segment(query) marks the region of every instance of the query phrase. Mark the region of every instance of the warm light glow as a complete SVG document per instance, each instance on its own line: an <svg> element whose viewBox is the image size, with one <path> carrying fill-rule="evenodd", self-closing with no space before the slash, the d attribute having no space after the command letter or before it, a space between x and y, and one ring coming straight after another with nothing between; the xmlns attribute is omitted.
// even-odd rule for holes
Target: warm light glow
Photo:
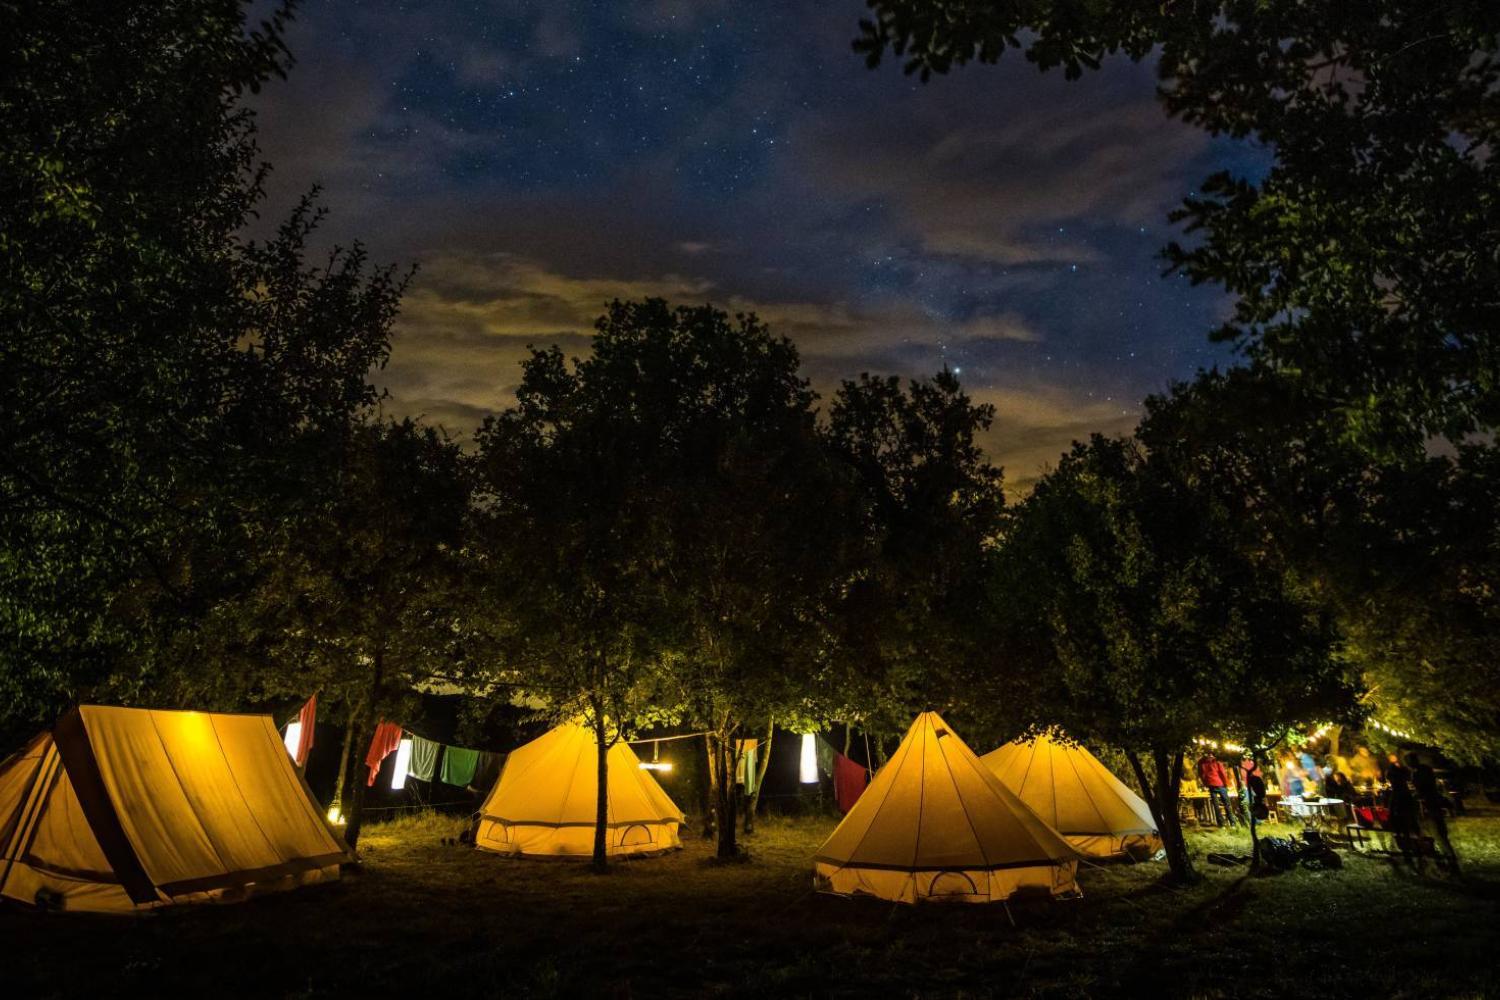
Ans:
<svg viewBox="0 0 1500 1000"><path fill-rule="evenodd" d="M391 781L391 790L399 790L403 789L408 775L411 761L413 742L412 738L402 738L397 748L395 767Z"/></svg>
<svg viewBox="0 0 1500 1000"><path fill-rule="evenodd" d="M329 808L326 815L329 822L335 824L341 824L343 820L341 812L337 806Z"/></svg>
<svg viewBox="0 0 1500 1000"><path fill-rule="evenodd" d="M647 762L639 762L640 769L655 771L668 772L672 771L674 765L670 762L652 761Z"/></svg>
<svg viewBox="0 0 1500 1000"><path fill-rule="evenodd" d="M801 783L808 784L816 783L818 779L815 734L809 733L802 736L800 756L799 779Z"/></svg>
<svg viewBox="0 0 1500 1000"><path fill-rule="evenodd" d="M284 737L284 744L289 754L295 761L300 739L302 724L299 719L288 724Z"/></svg>

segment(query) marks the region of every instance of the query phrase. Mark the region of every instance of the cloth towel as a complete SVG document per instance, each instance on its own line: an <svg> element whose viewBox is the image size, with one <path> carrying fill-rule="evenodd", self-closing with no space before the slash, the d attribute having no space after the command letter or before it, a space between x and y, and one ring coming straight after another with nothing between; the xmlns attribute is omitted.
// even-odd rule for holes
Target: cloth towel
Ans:
<svg viewBox="0 0 1500 1000"><path fill-rule="evenodd" d="M867 786L869 778L867 769L841 753L835 752L833 767L835 797L841 812L847 814L853 807Z"/></svg>
<svg viewBox="0 0 1500 1000"><path fill-rule="evenodd" d="M478 760L473 777L468 784L479 792L484 793L488 792L498 778L505 758L505 754L478 751Z"/></svg>
<svg viewBox="0 0 1500 1000"><path fill-rule="evenodd" d="M445 746L441 768L441 780L445 783L465 788L473 780L478 766L480 751L450 746Z"/></svg>
<svg viewBox="0 0 1500 1000"><path fill-rule="evenodd" d="M310 751L313 746L317 709L317 695L313 694L301 708L298 718L300 725L298 742L294 759L298 767L305 767Z"/></svg>
<svg viewBox="0 0 1500 1000"><path fill-rule="evenodd" d="M436 774L439 749L441 745L435 742L412 734L413 744L409 772L409 776L425 782L431 782Z"/></svg>
<svg viewBox="0 0 1500 1000"><path fill-rule="evenodd" d="M374 787L383 759L399 747L403 730L399 723L381 721L377 727L365 759L367 767L367 786Z"/></svg>

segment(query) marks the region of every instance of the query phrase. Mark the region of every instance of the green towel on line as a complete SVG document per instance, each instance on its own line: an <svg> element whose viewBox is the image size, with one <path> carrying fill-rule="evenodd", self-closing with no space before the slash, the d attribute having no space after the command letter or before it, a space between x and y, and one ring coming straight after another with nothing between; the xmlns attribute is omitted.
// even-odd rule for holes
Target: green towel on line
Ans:
<svg viewBox="0 0 1500 1000"><path fill-rule="evenodd" d="M410 776L419 780L431 782L435 776L440 744L412 734L413 741L409 771Z"/></svg>
<svg viewBox="0 0 1500 1000"><path fill-rule="evenodd" d="M473 779L479 762L480 751L449 746L445 746L441 771L441 780L445 783L461 787L467 787Z"/></svg>

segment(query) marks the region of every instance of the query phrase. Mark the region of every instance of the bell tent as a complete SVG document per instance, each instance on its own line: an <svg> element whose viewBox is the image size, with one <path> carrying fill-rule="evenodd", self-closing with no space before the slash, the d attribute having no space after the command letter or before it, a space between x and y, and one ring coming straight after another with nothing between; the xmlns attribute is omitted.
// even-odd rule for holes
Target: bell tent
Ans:
<svg viewBox="0 0 1500 1000"><path fill-rule="evenodd" d="M1045 734L1028 743L1015 740L982 757L982 762L1022 801L1060 833L1083 855L1099 858L1137 852L1153 855L1160 846L1160 839L1148 805L1083 746L1069 746Z"/></svg>
<svg viewBox="0 0 1500 1000"><path fill-rule="evenodd" d="M336 878L349 849L324 820L321 808L294 767L272 719L262 716L84 706L68 712L51 731L38 736L0 766L0 896L69 910L129 912L180 902L237 900L252 894Z"/></svg>
<svg viewBox="0 0 1500 1000"><path fill-rule="evenodd" d="M906 903L930 901L1000 902L1023 890L1059 895L1076 892L1077 855L1065 840L1001 784L935 712L919 714L900 745L815 857L815 883L820 890L846 895L863 894Z"/></svg>
<svg viewBox="0 0 1500 1000"><path fill-rule="evenodd" d="M598 780L596 740L591 730L578 723L565 723L509 754L499 780L483 804L475 838L476 847L501 853L534 857L592 857L596 821ZM608 750L607 855L616 857L657 854L680 847L678 828L685 817L623 740Z"/></svg>

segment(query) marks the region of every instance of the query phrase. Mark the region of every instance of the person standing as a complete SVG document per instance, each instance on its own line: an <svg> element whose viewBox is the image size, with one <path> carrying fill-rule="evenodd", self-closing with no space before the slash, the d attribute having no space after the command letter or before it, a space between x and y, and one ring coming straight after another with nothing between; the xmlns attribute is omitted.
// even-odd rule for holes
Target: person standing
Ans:
<svg viewBox="0 0 1500 1000"><path fill-rule="evenodd" d="M1398 755L1393 752L1388 755L1388 765L1385 772L1385 779L1389 787L1388 807L1389 813L1389 828L1394 836L1404 858L1410 863L1416 855L1416 840L1421 834L1417 803L1411 788L1411 771L1400 762Z"/></svg>
<svg viewBox="0 0 1500 1000"><path fill-rule="evenodd" d="M1454 871L1458 871L1458 859L1450 840L1446 822L1445 811L1448 803L1438 783L1435 771L1430 764L1419 759L1416 754L1410 754L1407 761L1411 765L1412 781L1417 798L1426 810L1433 825L1436 840Z"/></svg>
<svg viewBox="0 0 1500 1000"><path fill-rule="evenodd" d="M1198 764L1199 778L1209 795L1211 808L1218 826L1228 825L1232 827L1237 825L1231 806L1228 791L1228 775L1222 763L1218 760L1213 752L1209 751L1200 760Z"/></svg>

